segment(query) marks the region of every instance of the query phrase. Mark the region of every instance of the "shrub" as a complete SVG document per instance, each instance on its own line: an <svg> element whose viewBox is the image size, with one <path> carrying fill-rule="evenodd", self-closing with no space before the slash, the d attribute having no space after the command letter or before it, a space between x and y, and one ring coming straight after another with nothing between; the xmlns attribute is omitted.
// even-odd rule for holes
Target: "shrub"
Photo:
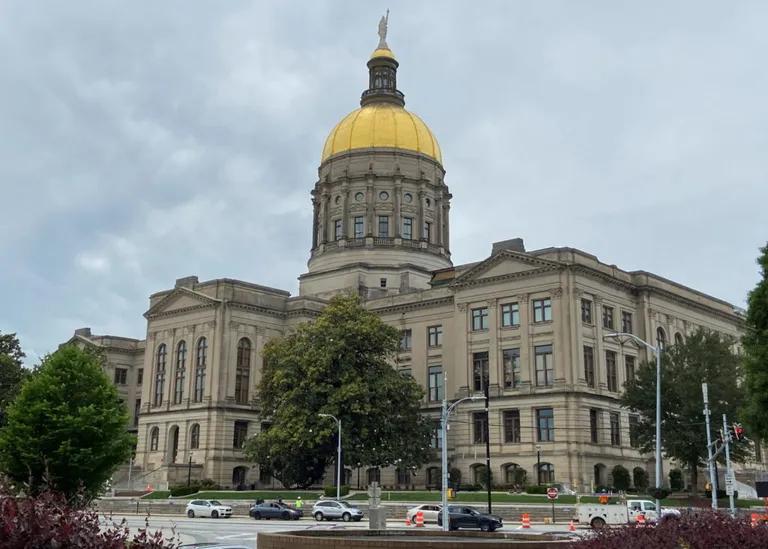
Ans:
<svg viewBox="0 0 768 549"><path fill-rule="evenodd" d="M221 488L216 482L211 479L206 478L194 484L198 485L200 490L217 490Z"/></svg>
<svg viewBox="0 0 768 549"><path fill-rule="evenodd" d="M525 492L528 494L546 494L548 485L530 485L525 487Z"/></svg>
<svg viewBox="0 0 768 549"><path fill-rule="evenodd" d="M726 492L726 491L722 489L718 489L716 495L717 499L729 498ZM710 499L712 494L711 490L706 490L705 493L705 497ZM738 499L738 491L734 491L734 499Z"/></svg>
<svg viewBox="0 0 768 549"><path fill-rule="evenodd" d="M672 469L669 473L670 488L672 492L678 492L684 489L683 474L680 469Z"/></svg>
<svg viewBox="0 0 768 549"><path fill-rule="evenodd" d="M649 494L652 498L661 500L664 499L669 496L670 491L662 488L657 489L655 488L649 491Z"/></svg>
<svg viewBox="0 0 768 549"><path fill-rule="evenodd" d="M625 491L629 488L630 484L630 473L623 465L617 465L612 469L613 485L614 489L618 491Z"/></svg>
<svg viewBox="0 0 768 549"><path fill-rule="evenodd" d="M200 491L198 485L193 484L189 486L183 485L171 486L169 490L172 497L180 497L196 493Z"/></svg>
<svg viewBox="0 0 768 549"><path fill-rule="evenodd" d="M607 528L596 531L593 537L572 545L575 549L661 549L683 547L690 549L728 548L737 546L741 549L763 549L768 546L768 527L752 528L748 518L732 518L728 515L705 511L700 513L683 515L679 520L665 520L655 527L639 527L633 524L617 528Z"/></svg>
<svg viewBox="0 0 768 549"><path fill-rule="evenodd" d="M454 485L461 483L462 478L462 474L460 469L456 468L451 468L449 471L449 482Z"/></svg>
<svg viewBox="0 0 768 549"><path fill-rule="evenodd" d="M124 519L121 523L105 526L102 530L98 513L90 508L77 508L70 505L64 495L44 490L34 497L16 498L0 481L0 549L34 548L39 549L124 549L129 546L133 549L174 549L181 546L173 537L165 538L161 531L150 532L146 528L131 537Z"/></svg>
<svg viewBox="0 0 768 549"><path fill-rule="evenodd" d="M323 491L324 489L324 496L328 498L335 498L337 494L337 490L336 486L324 486ZM349 485L342 485L341 487L340 494L342 497L348 495L350 489Z"/></svg>
<svg viewBox="0 0 768 549"><path fill-rule="evenodd" d="M638 491L642 492L648 488L648 475L645 469L639 467L635 467L632 473L634 486Z"/></svg>

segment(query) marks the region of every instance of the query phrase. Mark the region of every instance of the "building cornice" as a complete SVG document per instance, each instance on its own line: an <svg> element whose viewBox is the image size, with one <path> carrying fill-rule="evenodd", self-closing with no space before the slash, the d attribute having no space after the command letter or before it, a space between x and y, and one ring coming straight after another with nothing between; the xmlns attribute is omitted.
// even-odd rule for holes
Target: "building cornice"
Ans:
<svg viewBox="0 0 768 549"><path fill-rule="evenodd" d="M408 302L400 304L388 305L377 307L374 305L369 308L372 312L379 314L399 313L418 310L445 305L452 305L454 301L454 296L446 296L444 297L436 298L419 301Z"/></svg>

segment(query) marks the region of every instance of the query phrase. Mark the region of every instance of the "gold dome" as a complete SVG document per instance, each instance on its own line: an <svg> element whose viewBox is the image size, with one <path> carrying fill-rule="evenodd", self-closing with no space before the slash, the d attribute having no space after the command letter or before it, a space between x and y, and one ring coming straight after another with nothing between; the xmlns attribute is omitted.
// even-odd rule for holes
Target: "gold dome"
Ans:
<svg viewBox="0 0 768 549"><path fill-rule="evenodd" d="M378 48L374 50L370 57L370 59L378 58L383 57L389 58L394 60L395 58L394 53L388 48Z"/></svg>
<svg viewBox="0 0 768 549"><path fill-rule="evenodd" d="M330 133L326 140L322 155L321 162L334 155L358 149L375 148L385 148L400 149L420 153L432 158L442 164L441 152L437 140L424 122L416 115L397 105L383 102L365 105L344 117Z"/></svg>

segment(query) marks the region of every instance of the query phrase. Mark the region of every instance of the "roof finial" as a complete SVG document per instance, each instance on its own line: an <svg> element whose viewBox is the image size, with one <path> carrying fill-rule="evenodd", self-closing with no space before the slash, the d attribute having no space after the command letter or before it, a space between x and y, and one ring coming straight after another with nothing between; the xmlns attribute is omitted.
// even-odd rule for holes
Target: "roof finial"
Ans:
<svg viewBox="0 0 768 549"><path fill-rule="evenodd" d="M378 28L378 33L380 40L377 49L389 49L389 48L386 42L386 38L388 25L388 19L389 11L387 8L386 16L382 16L379 23Z"/></svg>

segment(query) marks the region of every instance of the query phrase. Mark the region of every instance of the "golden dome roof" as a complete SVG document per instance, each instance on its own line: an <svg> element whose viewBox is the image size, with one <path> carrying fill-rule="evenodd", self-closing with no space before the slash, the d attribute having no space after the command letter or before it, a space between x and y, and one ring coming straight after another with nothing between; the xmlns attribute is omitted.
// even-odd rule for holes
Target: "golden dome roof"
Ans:
<svg viewBox="0 0 768 549"><path fill-rule="evenodd" d="M394 60L395 58L394 53L388 48L379 48L375 49L369 58L372 59L380 57L384 57L389 58Z"/></svg>
<svg viewBox="0 0 768 549"><path fill-rule="evenodd" d="M352 112L342 119L330 133L326 140L322 155L321 162L334 155L357 149L376 148L389 148L406 150L427 155L442 164L441 152L436 138L424 122L416 115L395 104L382 102L368 104Z"/></svg>

